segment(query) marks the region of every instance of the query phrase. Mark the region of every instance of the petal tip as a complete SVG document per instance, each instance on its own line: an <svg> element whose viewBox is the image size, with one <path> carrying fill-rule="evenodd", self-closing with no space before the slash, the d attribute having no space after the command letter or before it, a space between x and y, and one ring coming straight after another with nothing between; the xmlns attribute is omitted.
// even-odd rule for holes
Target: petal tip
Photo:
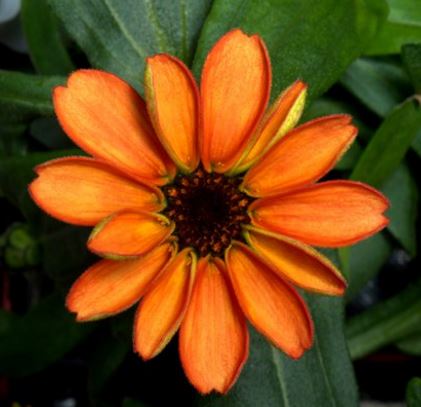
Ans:
<svg viewBox="0 0 421 407"><path fill-rule="evenodd" d="M197 145L197 126L199 106L199 93L196 82L187 66L179 59L167 54L157 54L146 59L145 80L145 92L148 111L157 136L166 151L181 172L190 173L197 167L199 160Z"/></svg>
<svg viewBox="0 0 421 407"><path fill-rule="evenodd" d="M304 89L306 90L308 89L308 85L305 81L301 79L297 79L294 84L294 85L299 86L300 86Z"/></svg>
<svg viewBox="0 0 421 407"><path fill-rule="evenodd" d="M152 352L151 350L147 350L143 349L137 345L135 343L135 347L134 351L140 356L142 360L146 362L152 359L156 356L156 353Z"/></svg>
<svg viewBox="0 0 421 407"><path fill-rule="evenodd" d="M66 91L66 86L60 85L53 87L52 93L53 103L55 107L57 101L57 97L58 99L62 93Z"/></svg>
<svg viewBox="0 0 421 407"><path fill-rule="evenodd" d="M249 35L237 28L223 35L215 44L207 56L203 68L201 78L201 94L203 111L199 146L200 146L202 162L207 171L220 173L232 171L246 149L265 110L269 99L271 79L271 69L269 56L263 40L257 34ZM238 75L247 71L246 84L238 82ZM238 103L239 98L234 96L241 94L247 102ZM214 103L220 99L221 92L224 96L222 100L224 104Z"/></svg>
<svg viewBox="0 0 421 407"><path fill-rule="evenodd" d="M289 351L282 350L292 359L295 360L299 360L305 353L305 352L311 348L311 344L309 347L303 345L303 346L300 347Z"/></svg>
<svg viewBox="0 0 421 407"><path fill-rule="evenodd" d="M79 322L88 322L100 319L100 317L96 317L87 313L85 313L81 310L79 308L75 302L75 297L74 299L72 292L72 288L66 298L65 305L65 306L70 313L74 316L76 321Z"/></svg>

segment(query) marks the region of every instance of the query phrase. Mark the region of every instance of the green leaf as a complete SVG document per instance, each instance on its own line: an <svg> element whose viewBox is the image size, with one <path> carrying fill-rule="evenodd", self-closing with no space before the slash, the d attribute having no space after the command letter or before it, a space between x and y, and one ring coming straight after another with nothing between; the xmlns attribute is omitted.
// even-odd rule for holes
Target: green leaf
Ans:
<svg viewBox="0 0 421 407"><path fill-rule="evenodd" d="M51 97L52 90L55 86L65 83L64 78L56 76L47 76L33 75L17 72L6 71L0 70L0 123L6 123L27 122L39 116L50 116L54 114Z"/></svg>
<svg viewBox="0 0 421 407"><path fill-rule="evenodd" d="M31 374L41 370L62 357L73 348L93 330L95 324L80 324L75 322L74 317L64 307L64 299L56 294L44 300L22 317L16 318L7 330L0 335L0 372L8 376L19 377Z"/></svg>
<svg viewBox="0 0 421 407"><path fill-rule="evenodd" d="M209 8L210 0L170 0L158 2L147 0L102 0L90 1L68 0L48 0L54 10L62 21L68 32L84 51L93 66L115 73L129 82L139 90L143 79L143 73L146 57L152 54L166 52L181 58L187 63L191 60L198 34Z"/></svg>
<svg viewBox="0 0 421 407"><path fill-rule="evenodd" d="M273 81L272 96L276 96L282 90L299 78L309 83L310 98L314 98L322 93L335 83L351 62L360 55L364 47L374 37L381 22L385 19L387 12L386 3L382 0L369 1L361 0L343 0L339 2L334 0L320 0L316 2L308 0L268 0L258 1L230 0L215 0L201 33L193 66L196 77L200 77L200 71L207 53L215 42L230 29L238 27L249 33L259 33L263 38L268 48L272 63L273 73Z"/></svg>
<svg viewBox="0 0 421 407"><path fill-rule="evenodd" d="M389 20L393 21L397 21L404 22L408 24L413 24L415 25L419 23L421 19L421 10L418 3L411 0L387 0L390 8Z"/></svg>
<svg viewBox="0 0 421 407"><path fill-rule="evenodd" d="M362 357L382 347L393 343L401 339L414 332L418 332L421 325L421 280L417 283L389 299L350 319L347 324L346 329L346 335L351 356L354 359Z"/></svg>
<svg viewBox="0 0 421 407"><path fill-rule="evenodd" d="M387 180L384 184L382 191L390 200L390 208L387 213L390 220L388 228L393 235L412 256L416 255L417 244L416 237L416 221L418 210L418 193L417 186L407 166L402 164L398 168Z"/></svg>
<svg viewBox="0 0 421 407"><path fill-rule="evenodd" d="M421 156L421 128L417 133L413 141L411 146L420 158Z"/></svg>
<svg viewBox="0 0 421 407"><path fill-rule="evenodd" d="M402 45L408 43L421 42L421 8L416 0L387 0L390 10L387 20L383 25L375 38L371 43L369 47L366 51L366 55L377 55L396 54L400 52Z"/></svg>
<svg viewBox="0 0 421 407"><path fill-rule="evenodd" d="M348 287L346 293L346 299L350 300L355 297L358 293L367 283L371 279L377 274L388 259L392 250L392 245L382 232L345 249L348 254L347 261L343 262L342 269L348 281Z"/></svg>
<svg viewBox="0 0 421 407"><path fill-rule="evenodd" d="M250 356L237 382L227 395L201 398L197 403L198 406L206 406L253 407L258 406L273 407L306 407L310 404L316 406L358 406L357 395L352 366L349 359L343 335L343 301L339 298L333 298L311 295L306 295L306 300L310 307L315 325L316 336L313 348L297 361L291 359L270 345L267 340L253 330L251 332Z"/></svg>
<svg viewBox="0 0 421 407"><path fill-rule="evenodd" d="M89 392L94 399L97 398L100 393L103 389L114 372L121 364L131 349L131 344L114 337L109 332L109 335L104 337L102 341L97 346L93 351L89 363L89 374L88 378Z"/></svg>
<svg viewBox="0 0 421 407"><path fill-rule="evenodd" d="M406 403L407 407L421 407L421 378L417 377L415 377L410 380L406 389Z"/></svg>
<svg viewBox="0 0 421 407"><path fill-rule="evenodd" d="M417 93L421 93L421 44L407 44L402 47L402 59L405 66L411 79L413 85ZM421 43L421 37L420 40Z"/></svg>
<svg viewBox="0 0 421 407"><path fill-rule="evenodd" d="M402 67L391 61L378 59L359 58L350 66L342 77L341 82L345 88L365 104L368 108L382 117L389 113L395 106L403 101L412 94L412 88L406 73Z"/></svg>
<svg viewBox="0 0 421 407"><path fill-rule="evenodd" d="M64 132L60 126L56 118L45 117L41 117L34 120L30 125L30 133L32 137L45 146L50 149L62 149L75 147L71 140Z"/></svg>
<svg viewBox="0 0 421 407"><path fill-rule="evenodd" d="M66 289L94 260L93 255L87 250L86 245L90 231L88 228L84 228L68 225L55 221L44 215L42 224L37 229L37 235L42 251L42 270L60 286Z"/></svg>
<svg viewBox="0 0 421 407"><path fill-rule="evenodd" d="M421 356L421 331L417 331L419 332L412 333L397 342L396 345L401 351L412 355Z"/></svg>
<svg viewBox="0 0 421 407"><path fill-rule="evenodd" d="M73 64L65 48L60 34L58 21L48 5L46 0L23 0L21 8L21 21L24 32L33 64L39 73L49 75L65 75L75 69Z"/></svg>
<svg viewBox="0 0 421 407"><path fill-rule="evenodd" d="M421 111L419 103L414 99L410 99L392 111L386 118L375 134L360 158L351 175L351 179L365 182L376 187L380 187L397 168L404 157L414 138L417 133L421 128Z"/></svg>
<svg viewBox="0 0 421 407"><path fill-rule="evenodd" d="M25 153L27 148L26 143L24 138L24 134L26 130L26 125L19 123L0 123L0 157L7 157L11 155L21 155Z"/></svg>
<svg viewBox="0 0 421 407"><path fill-rule="evenodd" d="M406 399L407 407L421 407L421 378L416 377L412 379L409 381L406 392Z"/></svg>

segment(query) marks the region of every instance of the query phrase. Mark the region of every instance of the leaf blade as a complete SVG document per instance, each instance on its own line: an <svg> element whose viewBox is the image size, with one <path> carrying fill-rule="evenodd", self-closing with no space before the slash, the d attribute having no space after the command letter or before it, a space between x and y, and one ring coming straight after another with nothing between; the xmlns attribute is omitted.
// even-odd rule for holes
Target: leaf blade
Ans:
<svg viewBox="0 0 421 407"><path fill-rule="evenodd" d="M129 0L122 2L118 0L98 0L94 2L71 0L64 2L60 0L49 0L52 7L65 26L69 33L83 50L94 67L103 69L114 73L126 80L140 91L145 63L144 59L150 55L165 52L179 57L188 63L191 58L200 27L208 11L210 4L210 0L184 0L157 2L149 0Z"/></svg>
<svg viewBox="0 0 421 407"><path fill-rule="evenodd" d="M237 0L228 2L215 0L202 31L199 41L193 65L193 70L198 78L205 57L211 47L220 36L232 28L241 28L247 32L260 34L266 42L273 65L273 97L297 79L301 79L310 84L310 97L314 98L322 93L336 81L351 61L360 54L365 43L373 37L377 30L380 22L385 18L387 10L383 1L368 2L362 1L332 2L328 0L315 3L305 0L292 2L280 1L273 2L267 1L257 2ZM355 27L345 35L343 27L351 27ZM329 57L329 64L324 63ZM301 19L305 15L305 20Z"/></svg>
<svg viewBox="0 0 421 407"><path fill-rule="evenodd" d="M72 316L64 307L64 300L59 294L54 294L43 301L22 317L12 321L10 329L0 335L0 372L12 377L21 377L41 370L63 356L92 331L94 324L90 325L77 324Z"/></svg>
<svg viewBox="0 0 421 407"><path fill-rule="evenodd" d="M227 406L234 407L250 407L258 405L286 407L307 407L310 399L314 405L333 406L358 406L357 395L352 369L343 336L342 324L343 312L343 303L341 298L306 295L306 299L310 307L315 324L316 338L312 349L308 351L301 359L294 361L269 344L265 339L253 330L251 332L250 356L237 382L231 391L225 396L211 396L202 398L197 401L196 405L200 406L221 407Z"/></svg>
<svg viewBox="0 0 421 407"><path fill-rule="evenodd" d="M347 322L346 331L346 335L351 356L354 359L360 358L382 347L400 340L408 335L418 331L421 321L421 281L417 282L395 296L383 302L352 318Z"/></svg>
<svg viewBox="0 0 421 407"><path fill-rule="evenodd" d="M65 83L65 78L58 76L47 76L33 75L17 72L0 70L0 123L16 123L27 122L39 116L52 116L54 113L51 97L52 89L56 86Z"/></svg>
<svg viewBox="0 0 421 407"><path fill-rule="evenodd" d="M398 166L411 144L414 138L421 127L421 110L418 102L414 99L410 99L396 108L389 114L375 134L361 156L351 175L351 179L367 183L375 187L380 187ZM405 122L405 126L401 125Z"/></svg>
<svg viewBox="0 0 421 407"><path fill-rule="evenodd" d="M21 20L23 28L28 45L32 61L36 69L40 74L53 75L65 75L75 69L74 65L69 56L63 43L59 30L58 22L49 7L46 0L39 0L35 2L30 0L23 0L21 10Z"/></svg>

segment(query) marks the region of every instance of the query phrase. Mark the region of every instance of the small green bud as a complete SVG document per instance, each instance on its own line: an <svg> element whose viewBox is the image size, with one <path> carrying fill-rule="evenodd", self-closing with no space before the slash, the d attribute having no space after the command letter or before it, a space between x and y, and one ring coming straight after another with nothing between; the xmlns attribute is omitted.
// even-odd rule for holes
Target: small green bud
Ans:
<svg viewBox="0 0 421 407"><path fill-rule="evenodd" d="M14 247L10 246L5 248L4 252L4 256L5 262L10 268L21 268L25 266L26 265L24 252L19 249L18 249Z"/></svg>
<svg viewBox="0 0 421 407"><path fill-rule="evenodd" d="M9 238L9 243L13 248L24 250L28 248L28 246L32 246L36 243L35 241L28 231L28 228L22 225L18 225L10 231Z"/></svg>

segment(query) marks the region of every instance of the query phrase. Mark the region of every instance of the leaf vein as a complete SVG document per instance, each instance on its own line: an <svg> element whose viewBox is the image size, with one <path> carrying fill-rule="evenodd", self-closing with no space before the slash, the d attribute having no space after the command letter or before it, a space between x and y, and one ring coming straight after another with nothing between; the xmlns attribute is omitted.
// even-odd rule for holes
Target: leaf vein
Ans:
<svg viewBox="0 0 421 407"><path fill-rule="evenodd" d="M132 47L141 58L145 58L147 55L146 51L144 50L125 27L124 23L123 23L115 9L112 6L109 1L110 0L103 0L105 4L111 15L115 21L118 27L126 38Z"/></svg>
<svg viewBox="0 0 421 407"><path fill-rule="evenodd" d="M291 406L289 401L286 384L283 379L284 375L283 376L281 361L280 363L278 352L279 352L275 347L270 345L271 350L272 354L272 359L275 367L276 375L280 385L282 397L284 402L284 407L286 407Z"/></svg>

